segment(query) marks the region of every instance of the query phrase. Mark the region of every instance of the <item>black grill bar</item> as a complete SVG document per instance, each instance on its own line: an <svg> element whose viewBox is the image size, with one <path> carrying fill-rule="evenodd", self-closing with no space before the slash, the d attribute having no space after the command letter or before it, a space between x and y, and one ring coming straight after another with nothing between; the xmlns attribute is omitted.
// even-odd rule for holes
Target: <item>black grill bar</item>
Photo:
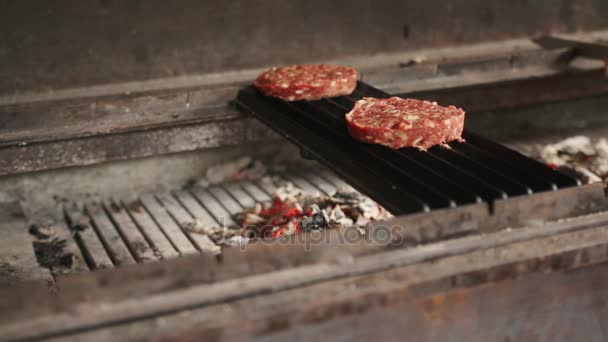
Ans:
<svg viewBox="0 0 608 342"><path fill-rule="evenodd" d="M406 151L398 151L401 155L413 158L437 170L441 170L443 174L448 173L452 180L457 183L479 195L484 200L489 201L498 198L507 198L508 194L495 185L488 183L481 178L476 176L472 173L451 163L447 160L438 157L430 153L413 149Z"/></svg>
<svg viewBox="0 0 608 342"><path fill-rule="evenodd" d="M527 170L521 170L512 164L510 159L508 160L504 160L474 146L466 143L459 143L450 143L449 145L452 149L481 163L493 169L498 171L512 179L522 184L526 184L534 192L547 191L556 189L556 185L549 180L538 177L532 172L528 172Z"/></svg>
<svg viewBox="0 0 608 342"><path fill-rule="evenodd" d="M470 157L456 152L452 150L440 147L432 147L426 152L444 160L446 160L460 168L469 171L478 177L478 180L487 180L500 189L509 196L514 196L528 194L532 194L533 192L531 188L504 175L501 171L497 171Z"/></svg>
<svg viewBox="0 0 608 342"><path fill-rule="evenodd" d="M543 164L530 159L510 149L469 132L464 133L465 142L453 142L446 146L437 146L425 151L409 148L395 150L382 146L358 142L349 136L344 116L352 107L355 101L363 97L387 97L391 95L359 81L357 87L352 95L314 101L287 102L265 96L251 86L239 92L237 104L241 109L254 115L287 138L301 147L304 151L335 171L353 185L395 214L409 213L484 201L491 202L498 199L578 185L577 181L555 171Z"/></svg>
<svg viewBox="0 0 608 342"><path fill-rule="evenodd" d="M503 156L508 159L510 164L534 174L535 176L543 177L552 182L559 188L574 186L580 186L581 184L580 180L570 177L555 171L538 161L527 157L522 154L472 132L465 131L463 136L469 144L493 154Z"/></svg>

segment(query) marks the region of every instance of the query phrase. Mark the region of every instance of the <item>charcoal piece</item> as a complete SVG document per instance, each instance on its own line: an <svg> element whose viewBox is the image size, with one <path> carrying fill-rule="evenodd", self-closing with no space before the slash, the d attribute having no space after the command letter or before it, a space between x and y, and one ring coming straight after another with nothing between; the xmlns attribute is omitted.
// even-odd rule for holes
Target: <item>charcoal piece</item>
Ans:
<svg viewBox="0 0 608 342"><path fill-rule="evenodd" d="M47 239L51 236L45 233L41 231L41 227L35 224L31 224L28 230L30 234L34 236L38 239Z"/></svg>
<svg viewBox="0 0 608 342"><path fill-rule="evenodd" d="M112 202L110 205L110 209L114 212L120 212L121 210L121 209L116 203Z"/></svg>
<svg viewBox="0 0 608 342"><path fill-rule="evenodd" d="M188 190L194 188L197 184L198 183L196 179L194 178L189 178L182 187L182 190Z"/></svg>
<svg viewBox="0 0 608 342"><path fill-rule="evenodd" d="M303 231L319 230L327 227L327 223L324 217L319 213L318 213L303 219L302 218L301 225Z"/></svg>
<svg viewBox="0 0 608 342"><path fill-rule="evenodd" d="M88 225L84 224L76 223L78 224L74 224L70 225L70 229L73 231L83 231L87 229L88 227Z"/></svg>
<svg viewBox="0 0 608 342"><path fill-rule="evenodd" d="M127 204L127 208L131 211L138 213L142 213L143 212L143 208L140 203L139 201L135 200Z"/></svg>
<svg viewBox="0 0 608 342"><path fill-rule="evenodd" d="M42 266L50 269L62 267L63 268L70 268L73 264L74 255L69 252L64 252L64 247L67 245L65 240L54 239L50 241L37 241L33 242L33 246L38 263Z"/></svg>

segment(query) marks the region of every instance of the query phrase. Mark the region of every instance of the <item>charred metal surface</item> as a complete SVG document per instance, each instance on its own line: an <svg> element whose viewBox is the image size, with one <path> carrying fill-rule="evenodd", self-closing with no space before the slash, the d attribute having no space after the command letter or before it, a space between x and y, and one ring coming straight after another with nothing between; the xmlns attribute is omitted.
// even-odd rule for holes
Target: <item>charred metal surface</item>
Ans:
<svg viewBox="0 0 608 342"><path fill-rule="evenodd" d="M241 115L226 105L234 96L235 89L220 86L209 89L193 89L178 91L168 91L135 95L127 95L111 97L95 97L91 99L76 99L4 106L0 107L0 146L7 146L77 138L96 135L162 128L188 124L203 123L241 118Z"/></svg>
<svg viewBox="0 0 608 342"><path fill-rule="evenodd" d="M102 1L92 3L64 0L53 4L41 4L35 1L1 2L0 37L0 93L9 94L26 90L42 90L198 73L206 73L288 63L296 63L356 55L365 55L417 49L423 47L444 46L483 41L533 36L540 32L549 33L572 32L606 28L605 20L608 10L602 1L566 1L518 2L515 6L500 0L489 1L475 0L466 2L435 0L420 2L392 0L379 5L369 0L288 2L264 1L254 5L245 0L227 3L185 0L178 6L168 6L162 1L138 1L128 2ZM442 15L438 15L437 8L445 9Z"/></svg>
<svg viewBox="0 0 608 342"><path fill-rule="evenodd" d="M398 248L409 247L472 234L495 232L507 227L512 228L522 227L531 222L538 223L603 211L608 209L608 200L605 195L605 187L599 183L590 185L511 198L494 201L491 206L480 204L435 211L430 213L401 216L389 221L373 223L372 227L366 236L366 241L372 241L376 244L385 245L390 248ZM368 253L363 250L354 253Z"/></svg>
<svg viewBox="0 0 608 342"><path fill-rule="evenodd" d="M467 128L479 132L484 132L493 139L505 143L523 153L530 156L539 154L536 149L540 146L553 143L575 135L584 135L597 139L608 135L608 106L608 97L604 95L586 98L569 101L553 102L515 109L502 111L498 110L474 114L467 117Z"/></svg>
<svg viewBox="0 0 608 342"><path fill-rule="evenodd" d="M179 290L202 284L211 284L254 275L271 276L276 272L286 271L292 268L312 266L308 273L299 272L310 281L318 276L318 272L312 271L316 265L339 265L354 267L364 262L367 255L378 261L365 264L378 270L388 269L401 265L410 264L452 255L457 255L494 246L504 246L515 241L523 241L548 237L568 233L578 236L583 231L600 227L606 223L606 214L598 214L564 222L549 222L544 225L516 231L454 239L413 249L408 246L392 244L377 236L353 238L348 232L332 230L326 237L307 234L299 235L295 238L247 246L245 251L237 249L227 249L220 260L205 255L187 256L162 262L133 266L127 266L114 270L103 270L95 273L74 275L58 279L61 301L68 307L75 302L86 300L94 295L99 301L117 301L133 298L141 298L163 291ZM28 315L32 309L39 310L38 306L31 307L21 305L23 310L18 315ZM533 251L542 254L548 244L540 244ZM47 302L54 303L57 298L47 298ZM573 249L577 242L570 239ZM16 319L17 312L11 318ZM403 223L404 229L409 227ZM563 241L562 237L555 241ZM191 272L194 267L197 271Z"/></svg>
<svg viewBox="0 0 608 342"><path fill-rule="evenodd" d="M460 207L434 211L427 213L401 216L386 222L374 222L366 235L365 241L390 248L406 248L441 240L463 236L480 232L490 219L489 207L485 204L474 204ZM370 253L363 248L358 252L355 246L355 253Z"/></svg>
<svg viewBox="0 0 608 342"><path fill-rule="evenodd" d="M275 317L268 326L269 331L286 331L282 333L273 333L261 339L265 341L279 341L287 339L306 340L319 336L336 339L363 340L378 338L387 341L401 341L404 335L413 340L426 341L434 340L507 341L535 340L539 341L604 340L608 337L601 324L608 318L608 292L605 288L608 281L604 274L608 269L605 264L578 270L574 272L529 275L519 280L513 268L502 268L492 271L500 274L496 279L505 278L509 280L463 290L456 290L415 300L400 300L392 296L367 299L371 301L390 303L384 308L364 310L365 304L346 303L332 310L350 317L330 319L324 317L319 319L317 325L291 326L287 320ZM167 333L167 336L186 338L196 336L204 336L204 332L195 329L181 334ZM469 279L475 279L472 283L484 282L494 277L484 272L468 275Z"/></svg>
<svg viewBox="0 0 608 342"><path fill-rule="evenodd" d="M608 209L608 200L605 195L605 186L600 183L596 183L575 188L564 189L557 191L549 191L528 196L520 196L508 199L498 200L493 203L493 211L492 215L489 219L490 224L486 224L483 228L493 230L502 227L519 227L531 221L555 220L555 219L578 216L587 213L597 212Z"/></svg>
<svg viewBox="0 0 608 342"><path fill-rule="evenodd" d="M477 248L446 250L442 257L422 259L409 265L388 267L383 265L397 260L387 254L360 258L351 263L333 264L342 269L351 268L355 273L349 277L304 284L296 288L283 288L275 281L270 291L254 296L246 296L197 308L194 304L180 312L163 311L160 317L145 317L117 322L111 327L91 325L90 318L107 316L113 309L137 312L137 308L123 302L91 301L91 293L77 319L63 313L61 302L52 303L55 314L37 312L34 320L7 319L3 327L8 336L75 336L82 338L109 336L130 339L161 335L173 338L194 338L213 331L213 336L234 336L283 337L319 336L325 332L334 338L378 331L378 319L389 314L402 323L394 325L387 337L401 336L405 333L423 338L429 334L449 334L453 332L475 339L498 333L510 332L515 339L525 338L539 332L537 322L566 319L571 316L560 308L574 303L585 312L576 312L577 317L592 317L597 314L589 305L589 295L603 303L606 299L604 266L586 267L606 263L608 256L605 222L598 221L594 225L550 235L523 238L529 232L519 231L468 239L478 241ZM177 304L175 291L162 294L167 301L155 300L147 313ZM369 262L369 258L377 258L376 266L385 271L360 274L353 270ZM499 324L498 329L487 329L487 324L479 325L480 329L468 331L469 324L476 321ZM530 323L529 328L509 330L509 322ZM576 333L595 337L599 330L579 329ZM132 303L149 306L150 302L145 295ZM237 284L240 292L252 284L244 279ZM191 287L181 292L185 297L197 296ZM511 235L523 235L521 239L501 241ZM459 298L458 305L446 304ZM440 245L426 249L440 251ZM556 324L557 333L565 332ZM319 271L330 264L320 264ZM100 304L104 310L95 309ZM442 317L452 317L443 322ZM460 242L453 241L454 248Z"/></svg>
<svg viewBox="0 0 608 342"><path fill-rule="evenodd" d="M265 127L252 119L243 120L228 120L220 122L179 126L158 130L143 130L118 134L105 134L85 138L62 140L45 143L34 143L30 145L5 147L0 149L1 156L0 163L0 175L3 175L79 165L87 165L114 160L122 160L213 147L235 145L266 139L273 136Z"/></svg>
<svg viewBox="0 0 608 342"><path fill-rule="evenodd" d="M546 36L534 39L534 42L547 49L561 49L566 48L570 49L573 56L577 56L599 60L603 62L608 60L608 45L601 43L593 43L556 37Z"/></svg>
<svg viewBox="0 0 608 342"><path fill-rule="evenodd" d="M591 96L604 94L608 93L608 84L603 69L580 71L572 70L557 74L543 77L536 77L532 79L526 79L498 82L490 84L456 87L452 87L445 89L437 89L425 91L411 92L400 95L419 99L432 100L444 104L453 104L466 109L468 113L512 108ZM571 84L576 84L575 88Z"/></svg>
<svg viewBox="0 0 608 342"><path fill-rule="evenodd" d="M28 226L25 215L19 203L15 202L0 202L0 288L13 286L26 280L43 283L43 286L52 281L51 273L46 269L40 266L36 259L38 253L34 253L33 243L37 240L28 232Z"/></svg>

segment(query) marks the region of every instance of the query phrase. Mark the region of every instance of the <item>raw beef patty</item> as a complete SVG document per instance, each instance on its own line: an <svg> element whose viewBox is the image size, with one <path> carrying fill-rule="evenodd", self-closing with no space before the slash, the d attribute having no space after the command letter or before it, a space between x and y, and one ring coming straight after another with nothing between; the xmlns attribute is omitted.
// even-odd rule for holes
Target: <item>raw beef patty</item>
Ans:
<svg viewBox="0 0 608 342"><path fill-rule="evenodd" d="M275 67L262 73L254 82L254 86L266 95L279 98L286 101L313 100L350 94L354 91L357 81L357 73L354 69L343 66L337 66L322 64L316 65L305 64L280 67Z"/></svg>
<svg viewBox="0 0 608 342"><path fill-rule="evenodd" d="M366 97L356 102L352 110L345 115L349 132L354 138L360 141L384 145L396 149L407 147L414 147L424 150L435 145L460 139L463 130L465 113L462 109L453 106L443 107L434 102L411 99L403 99L398 97L384 98L372 98Z"/></svg>

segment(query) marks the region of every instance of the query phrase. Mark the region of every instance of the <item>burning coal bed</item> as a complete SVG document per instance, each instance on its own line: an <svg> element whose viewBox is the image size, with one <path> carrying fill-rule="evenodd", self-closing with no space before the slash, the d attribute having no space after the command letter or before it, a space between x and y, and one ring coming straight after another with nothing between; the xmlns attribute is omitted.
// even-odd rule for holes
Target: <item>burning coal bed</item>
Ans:
<svg viewBox="0 0 608 342"><path fill-rule="evenodd" d="M233 227L206 227L197 220L188 226L191 231L209 236L219 246L237 246L245 244L254 239L272 239L305 232L356 226L361 234L365 234L365 228L373 221L385 220L392 217L390 213L369 198L357 192L351 191L338 191L332 196L309 193L296 187L288 181L284 186L279 187L272 196L271 201L257 203L254 207L238 212L233 218L237 225Z"/></svg>
<svg viewBox="0 0 608 342"><path fill-rule="evenodd" d="M545 146L540 149L540 159L546 163L551 167L563 173L576 177L584 184L603 182L604 184L608 185L608 140L604 138L599 139L595 142L585 136L574 136L554 144L550 144Z"/></svg>

